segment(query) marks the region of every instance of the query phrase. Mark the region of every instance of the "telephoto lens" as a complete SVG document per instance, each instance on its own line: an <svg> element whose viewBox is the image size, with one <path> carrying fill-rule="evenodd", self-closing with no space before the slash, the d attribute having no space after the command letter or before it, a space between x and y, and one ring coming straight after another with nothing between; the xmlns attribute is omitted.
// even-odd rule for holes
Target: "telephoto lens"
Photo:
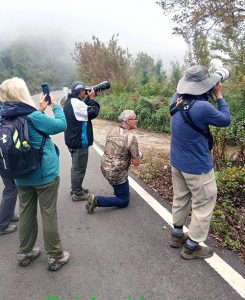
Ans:
<svg viewBox="0 0 245 300"><path fill-rule="evenodd" d="M220 76L221 78L221 80L222 82L226 80L230 77L230 73L228 69L224 67L222 68L221 68L215 71L214 74L216 74Z"/></svg>
<svg viewBox="0 0 245 300"><path fill-rule="evenodd" d="M99 83L91 87L92 88L94 89L95 93L97 93L101 91L109 89L111 86L109 82L108 81L104 81L104 82Z"/></svg>

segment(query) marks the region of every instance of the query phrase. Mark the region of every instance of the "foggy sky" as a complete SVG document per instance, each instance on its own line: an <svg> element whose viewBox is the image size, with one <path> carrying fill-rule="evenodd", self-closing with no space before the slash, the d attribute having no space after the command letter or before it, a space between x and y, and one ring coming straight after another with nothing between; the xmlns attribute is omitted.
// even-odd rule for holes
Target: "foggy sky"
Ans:
<svg viewBox="0 0 245 300"><path fill-rule="evenodd" d="M118 44L128 49L131 54L135 54L141 51L146 52L156 59L161 58L165 66L171 61L178 59L181 63L186 50L186 46L182 38L171 35L171 23L168 18L164 16L161 8L155 4L156 0L86 0L21 0L9 0L7 1L1 1L0 14L0 46L19 37L31 35L40 39L44 36L54 35L61 36L63 40L70 44L71 48L74 48L74 41L91 41L92 35L94 35L104 42L109 41L113 34L119 33L119 40ZM50 42L52 45L52 38Z"/></svg>

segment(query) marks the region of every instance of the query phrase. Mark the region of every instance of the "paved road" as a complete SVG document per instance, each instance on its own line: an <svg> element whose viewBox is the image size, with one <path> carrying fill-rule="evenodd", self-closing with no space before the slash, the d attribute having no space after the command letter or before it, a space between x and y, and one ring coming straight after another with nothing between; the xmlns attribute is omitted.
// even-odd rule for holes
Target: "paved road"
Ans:
<svg viewBox="0 0 245 300"><path fill-rule="evenodd" d="M59 226L64 248L71 253L71 262L55 273L47 272L47 263L43 245L41 223L39 222L39 233L37 243L42 249L42 255L27 268L17 267L16 252L18 245L18 233L0 237L0 300L85 300L89 299L104 300L131 300L224 299L230 300L242 298L204 261L186 261L180 258L178 250L169 248L169 228L162 218L154 212L150 206L137 194L132 189L131 205L126 209L107 208L107 209L98 208L94 215L88 215L85 210L85 202L73 203L70 198L70 155L63 142L63 133L53 138L61 150L61 183L59 192L58 207ZM85 179L85 186L97 194L112 194L112 189L100 173L100 156L91 148L87 175ZM244 272L240 262L230 253L224 252L220 254L233 264L240 272ZM161 204L168 206L160 199Z"/></svg>

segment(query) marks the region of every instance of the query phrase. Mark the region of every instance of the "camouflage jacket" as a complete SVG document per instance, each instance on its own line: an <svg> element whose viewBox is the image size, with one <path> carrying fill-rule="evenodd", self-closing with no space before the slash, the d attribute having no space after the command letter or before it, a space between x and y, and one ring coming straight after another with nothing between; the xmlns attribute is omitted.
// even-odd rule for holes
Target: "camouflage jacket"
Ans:
<svg viewBox="0 0 245 300"><path fill-rule="evenodd" d="M135 136L128 130L121 127L117 127L111 131L108 135L106 139L106 143L105 147L104 154L101 161L101 169L102 173L109 182L110 184L115 185L124 183L127 179L128 175L128 170L131 163L131 159L135 158L139 158L138 142Z"/></svg>

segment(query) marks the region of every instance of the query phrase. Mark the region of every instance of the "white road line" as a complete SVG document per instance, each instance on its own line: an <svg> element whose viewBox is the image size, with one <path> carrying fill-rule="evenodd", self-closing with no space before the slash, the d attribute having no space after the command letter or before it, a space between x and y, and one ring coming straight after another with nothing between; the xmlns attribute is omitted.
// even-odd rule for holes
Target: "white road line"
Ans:
<svg viewBox="0 0 245 300"><path fill-rule="evenodd" d="M204 260L226 281L226 282L238 293L245 299L245 279L236 271L220 257L215 253L212 257ZM154 210L156 212L172 227L172 216L170 212L166 209L154 198L147 192L133 179L129 175L129 184ZM102 156L103 152L95 143L93 146L100 156ZM188 231L188 227L184 227L184 231ZM200 244L205 245L204 242Z"/></svg>

